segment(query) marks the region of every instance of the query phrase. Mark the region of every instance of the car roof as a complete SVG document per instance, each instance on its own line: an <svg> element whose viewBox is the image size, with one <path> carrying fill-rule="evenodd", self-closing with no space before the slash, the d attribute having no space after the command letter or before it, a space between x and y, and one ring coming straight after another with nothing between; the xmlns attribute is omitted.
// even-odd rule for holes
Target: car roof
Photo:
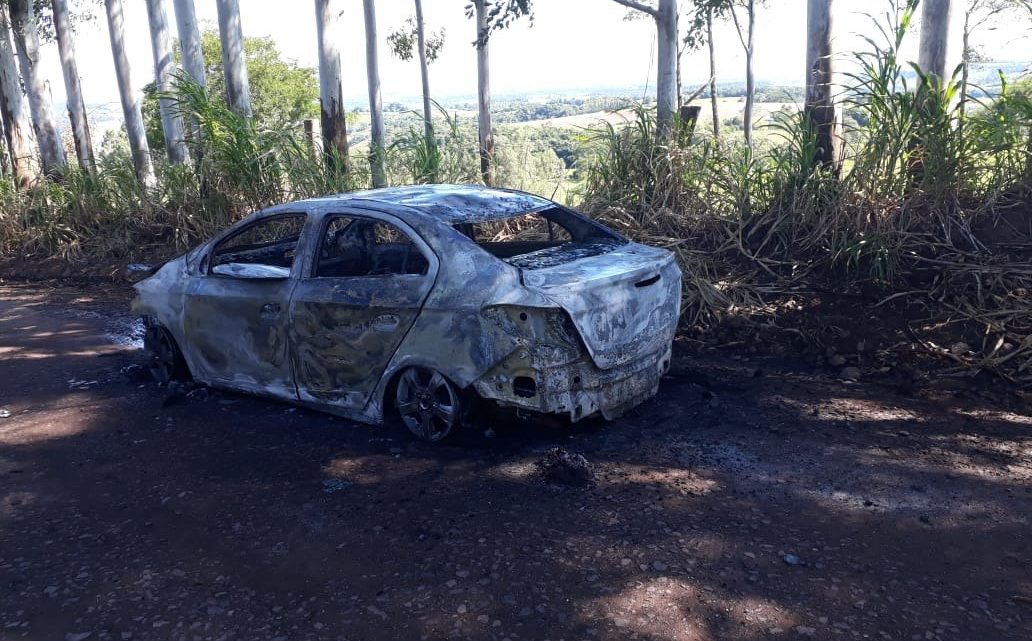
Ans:
<svg viewBox="0 0 1032 641"><path fill-rule="evenodd" d="M509 218L519 214L537 211L554 206L550 200L522 192L490 188L478 185L437 184L433 185L416 185L359 191L312 199L308 202L349 204L376 203L406 207L450 224L483 222Z"/></svg>

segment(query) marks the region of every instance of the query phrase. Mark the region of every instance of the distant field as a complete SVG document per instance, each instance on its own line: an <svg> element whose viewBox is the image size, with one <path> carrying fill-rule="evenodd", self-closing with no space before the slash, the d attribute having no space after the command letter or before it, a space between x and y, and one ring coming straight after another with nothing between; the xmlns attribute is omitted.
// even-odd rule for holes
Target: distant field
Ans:
<svg viewBox="0 0 1032 641"><path fill-rule="evenodd" d="M529 121L509 124L516 127L538 127L549 126L559 128L590 128L606 121L616 126L625 125L635 118L632 108L618 111L602 111L578 115ZM761 124L767 120L773 112L783 109L794 110L800 107L794 102L757 102L755 106L755 124ZM742 118L745 103L743 98L721 98L717 100L721 122L736 117ZM709 127L712 120L712 113L709 99L694 102L702 108L699 124Z"/></svg>

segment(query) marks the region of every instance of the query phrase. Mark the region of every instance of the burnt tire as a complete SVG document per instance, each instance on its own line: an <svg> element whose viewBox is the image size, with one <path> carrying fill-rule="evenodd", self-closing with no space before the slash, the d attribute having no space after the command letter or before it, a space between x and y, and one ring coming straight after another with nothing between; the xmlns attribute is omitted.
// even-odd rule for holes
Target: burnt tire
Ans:
<svg viewBox="0 0 1032 641"><path fill-rule="evenodd" d="M144 350L147 360L147 367L154 379L161 385L166 385L173 381L184 381L190 378L189 370L182 354L174 338L168 330L158 325L152 325L147 328L144 338Z"/></svg>
<svg viewBox="0 0 1032 641"><path fill-rule="evenodd" d="M464 409L461 392L443 375L432 369L420 367L409 367L401 373L394 388L394 407L403 425L417 438L425 442L436 443L446 439L457 431L462 422Z"/></svg>

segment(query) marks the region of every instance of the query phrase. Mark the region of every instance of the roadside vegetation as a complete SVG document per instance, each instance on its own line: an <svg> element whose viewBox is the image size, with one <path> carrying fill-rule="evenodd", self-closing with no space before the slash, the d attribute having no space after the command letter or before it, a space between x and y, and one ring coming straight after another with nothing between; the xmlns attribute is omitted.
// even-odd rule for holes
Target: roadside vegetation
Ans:
<svg viewBox="0 0 1032 641"><path fill-rule="evenodd" d="M823 345L820 328L778 325L806 288L847 289L857 283L875 284L879 295L869 310L922 310L921 321L907 325L911 346L939 356L963 373L989 372L1026 387L1032 382L1032 280L1028 223L1032 208L1032 81L1005 82L990 94L966 90L958 73L943 80L915 71L899 57L916 3L911 2L890 13L867 51L854 54L844 99L844 160L839 168L818 162L817 132L794 104L798 90L770 87L766 101L786 102L763 117L749 146L729 112L719 139L701 122L692 130L677 122L678 136L658 136L655 106L626 99L560 100L542 104L509 102L497 110L494 157L497 185L527 190L578 206L632 237L670 248L679 256L685 276L684 327L701 336L730 319L760 321L812 346ZM113 264L177 254L255 209L287 200L364 188L370 183L368 113L349 112L350 163L327 162L316 140L302 125L317 97L314 75L280 62L271 41L249 43L248 62L260 61L253 76L254 119L246 118L227 106L217 86L205 89L180 74L169 96L186 122L197 124L200 135L187 136L196 165L156 163L157 183L144 188L135 176L129 146L116 134L104 143L95 175L73 167L60 179L43 178L29 189L17 189L12 177L0 178L0 253L24 262L58 258L72 265ZM389 108L391 137L382 153L389 184L478 181L482 177L475 115L434 104L433 139L427 137L422 113ZM619 116L570 128L526 122L587 114L614 109ZM160 120L153 90L144 110L152 149L162 149ZM204 55L217 79L220 56L217 34L204 35Z"/></svg>

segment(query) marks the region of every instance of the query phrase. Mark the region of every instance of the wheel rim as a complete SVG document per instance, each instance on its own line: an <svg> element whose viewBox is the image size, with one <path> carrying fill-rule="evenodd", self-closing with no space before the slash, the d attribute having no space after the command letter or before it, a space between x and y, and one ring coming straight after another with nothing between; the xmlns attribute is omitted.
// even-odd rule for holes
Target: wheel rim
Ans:
<svg viewBox="0 0 1032 641"><path fill-rule="evenodd" d="M148 339L145 343L149 357L149 369L156 380L160 383L164 384L172 380L175 369L176 357L176 348L167 332L159 328L151 328L148 332Z"/></svg>
<svg viewBox="0 0 1032 641"><path fill-rule="evenodd" d="M410 368L403 373L398 383L396 395L396 406L406 427L417 437L423 440L433 442L440 441L449 435L458 423L460 409L458 396L452 385L438 372L422 368Z"/></svg>

